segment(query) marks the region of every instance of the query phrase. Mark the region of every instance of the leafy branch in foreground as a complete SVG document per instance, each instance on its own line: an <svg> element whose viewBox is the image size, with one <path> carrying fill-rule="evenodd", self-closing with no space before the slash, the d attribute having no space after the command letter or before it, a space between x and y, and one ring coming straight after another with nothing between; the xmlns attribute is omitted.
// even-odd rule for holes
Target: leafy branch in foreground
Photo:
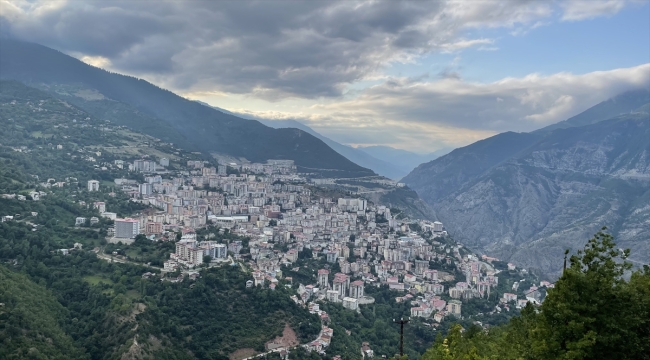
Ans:
<svg viewBox="0 0 650 360"><path fill-rule="evenodd" d="M616 246L613 237L605 232L605 227L586 243L584 249L571 256L570 264L538 310L529 305L522 311L521 316L513 318L508 324L485 331L477 327L464 330L458 325L452 328L445 338L439 337L434 345L423 355L422 360L443 360L524 359L538 360L555 359L650 359L650 268L646 266L633 272L627 281L625 275L633 266L624 260L629 256L629 250L619 250Z"/></svg>

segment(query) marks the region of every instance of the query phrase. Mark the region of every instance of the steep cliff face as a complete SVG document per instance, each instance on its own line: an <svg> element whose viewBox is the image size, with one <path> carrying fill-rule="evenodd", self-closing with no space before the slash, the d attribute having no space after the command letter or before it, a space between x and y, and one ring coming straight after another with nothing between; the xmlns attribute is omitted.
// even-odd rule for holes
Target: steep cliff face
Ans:
<svg viewBox="0 0 650 360"><path fill-rule="evenodd" d="M560 274L564 249L579 249L590 236L603 226L607 226L616 237L621 248L631 248L634 261L647 262L650 257L650 119L647 113L636 112L586 126L554 130L546 134L502 134L483 144L477 143L455 151L442 158L420 166L404 179L432 208L451 234L458 240L475 249L528 267L532 267L552 276ZM494 147L509 148L504 142L511 143L510 154L496 152Z"/></svg>
<svg viewBox="0 0 650 360"><path fill-rule="evenodd" d="M477 142L462 148L456 149L450 153L435 160L421 165L416 168L408 175L401 180L417 191L424 200L430 204L435 203L458 189L460 184L464 184L477 178L493 167L509 159L543 137L542 135L522 133L506 132Z"/></svg>

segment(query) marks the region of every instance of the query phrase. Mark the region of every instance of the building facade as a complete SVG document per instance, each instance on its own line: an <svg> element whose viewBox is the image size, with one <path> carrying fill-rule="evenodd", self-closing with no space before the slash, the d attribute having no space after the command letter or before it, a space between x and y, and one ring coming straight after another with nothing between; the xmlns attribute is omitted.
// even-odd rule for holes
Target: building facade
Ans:
<svg viewBox="0 0 650 360"><path fill-rule="evenodd" d="M127 218L125 219L115 219L115 237L120 238L130 239L135 238L139 234L140 230L140 225L139 221L131 218Z"/></svg>

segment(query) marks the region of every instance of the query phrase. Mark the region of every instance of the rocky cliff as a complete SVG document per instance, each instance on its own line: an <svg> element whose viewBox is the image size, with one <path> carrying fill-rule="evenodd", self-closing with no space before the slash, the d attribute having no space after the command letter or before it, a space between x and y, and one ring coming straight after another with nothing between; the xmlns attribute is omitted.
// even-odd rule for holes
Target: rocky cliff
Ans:
<svg viewBox="0 0 650 360"><path fill-rule="evenodd" d="M448 155L418 167L403 180L430 205L451 234L458 240L479 251L529 267L535 268L551 276L559 275L565 249L579 249L590 236L603 226L607 226L616 237L620 248L632 248L633 261L647 263L650 258L650 118L647 112L635 111L611 119L584 126L564 128L530 134L505 133L454 151Z"/></svg>

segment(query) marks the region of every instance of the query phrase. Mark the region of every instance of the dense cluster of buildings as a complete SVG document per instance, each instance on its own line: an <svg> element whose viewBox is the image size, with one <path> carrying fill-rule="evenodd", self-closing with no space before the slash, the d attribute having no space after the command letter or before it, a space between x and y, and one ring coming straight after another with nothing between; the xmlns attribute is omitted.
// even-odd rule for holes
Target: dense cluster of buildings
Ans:
<svg viewBox="0 0 650 360"><path fill-rule="evenodd" d="M283 277L282 266L298 271L294 264L300 255L325 259L329 265L319 270L315 282L311 284L293 284L299 293L293 300L304 306L312 306L317 301L336 302L353 311L375 300L365 295L365 287L384 285L397 292L396 302L409 301L411 305L411 316L442 320L447 316L461 317L463 302L473 298L487 297L499 281L488 259L480 259L470 254L460 256L461 246L438 242L434 238L447 235L441 222L411 221L395 218L388 207L371 203L360 197L323 197L297 173L292 161L282 160L258 164L239 165L232 163L211 167L202 161L187 161L187 168L168 179L160 166L135 161L129 168L144 173L145 183L116 178L115 183L135 201L151 205L155 209L129 219L115 219L115 237L132 237L142 233L153 239L166 239L167 234L183 231L182 239L176 243L176 251L165 264L165 271L194 267L203 263L208 255L212 261L227 259L230 252L233 259L242 260L252 269L252 278L246 286L267 286L274 289ZM222 243L197 238L194 230L210 224L249 239L244 254L241 240ZM457 270L445 272L432 269L430 263L444 264ZM463 273L465 279L456 279L455 273ZM101 204L94 204L101 211Z"/></svg>
<svg viewBox="0 0 650 360"><path fill-rule="evenodd" d="M227 258L228 252L227 245L213 241L197 241L196 232L189 230L185 230L182 235L180 240L176 244L175 253L170 254L170 259L164 263L164 271L174 271L181 266L188 267L193 267L201 264L205 262L205 257L209 256L210 260L214 260L219 261Z"/></svg>

